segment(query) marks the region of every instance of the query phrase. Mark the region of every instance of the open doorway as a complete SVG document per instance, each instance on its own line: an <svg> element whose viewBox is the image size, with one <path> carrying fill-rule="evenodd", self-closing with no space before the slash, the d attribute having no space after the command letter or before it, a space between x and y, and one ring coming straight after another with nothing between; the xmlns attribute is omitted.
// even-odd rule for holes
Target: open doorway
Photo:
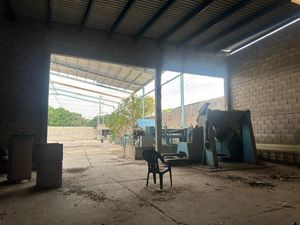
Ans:
<svg viewBox="0 0 300 225"><path fill-rule="evenodd" d="M48 143L60 143L64 144L64 168L66 169L91 167L96 164L109 159L117 158L116 152L119 146L114 149L109 149L112 141L112 135L116 135L107 124L112 114L120 109L128 100L129 96L135 96L136 92L154 79L154 70L150 69L130 66L63 55L51 54L51 61L49 87L48 131Z"/></svg>

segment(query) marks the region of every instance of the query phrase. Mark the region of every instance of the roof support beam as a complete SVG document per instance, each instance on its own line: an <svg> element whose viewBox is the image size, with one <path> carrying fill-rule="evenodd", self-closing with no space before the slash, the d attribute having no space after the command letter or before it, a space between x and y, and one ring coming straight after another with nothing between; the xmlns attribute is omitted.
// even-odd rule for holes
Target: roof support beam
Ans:
<svg viewBox="0 0 300 225"><path fill-rule="evenodd" d="M48 0L48 6L47 19L48 25L50 25L52 21L52 14L53 4L53 0Z"/></svg>
<svg viewBox="0 0 300 225"><path fill-rule="evenodd" d="M289 13L282 18L282 17L274 21L272 21L261 26L260 27L245 34L243 34L215 48L216 51L219 51L231 46L244 40L249 37L254 36L258 34L262 34L256 37L256 39L257 39L263 36L267 33L271 32L279 28L279 27L289 23L298 18L300 18L300 7L298 7L297 11L292 16L291 13ZM242 44L245 45L246 45L252 42L254 40L253 39L245 43ZM240 47L240 46L236 48L234 49L236 49ZM264 32L265 31L266 31L268 32Z"/></svg>
<svg viewBox="0 0 300 225"><path fill-rule="evenodd" d="M131 84L129 83L128 83L123 80L117 78L113 78L109 75L108 74L98 73L88 70L80 68L76 66L71 65L56 61L57 60L52 60L51 63L55 64L69 68L83 72L84 72L96 75L100 77L102 77L113 81L117 81L125 84ZM138 88L141 86L134 84L131 86L134 86Z"/></svg>
<svg viewBox="0 0 300 225"><path fill-rule="evenodd" d="M85 88L73 85L67 84L64 83L51 80L52 83L54 83L65 86L75 88L82 90L91 92L96 93L100 95L103 95L115 98L122 99L123 99L122 97L106 93L93 90L92 90Z"/></svg>
<svg viewBox="0 0 300 225"><path fill-rule="evenodd" d="M212 27L217 25L225 19L233 14L239 10L246 5L254 1L255 0L241 0L230 8L212 20L200 27L190 34L188 35L179 42L179 46L185 45L186 44L194 39L200 35L204 32Z"/></svg>
<svg viewBox="0 0 300 225"><path fill-rule="evenodd" d="M56 94L49 94L52 95L58 95L67 97L76 99L81 100L88 102L99 104L104 105L109 107L113 107L111 108L115 109L115 106L104 103L101 102L100 104L98 100L98 102L96 101L89 100L87 99L74 96L66 94L58 93Z"/></svg>
<svg viewBox="0 0 300 225"><path fill-rule="evenodd" d="M181 73L171 79L161 84L161 88L162 87L167 84L171 82L181 76ZM145 96L153 92L154 91L156 90L154 89L151 90L144 94Z"/></svg>
<svg viewBox="0 0 300 225"><path fill-rule="evenodd" d="M60 92L64 92L70 94L74 94L76 95L85 97L99 100L99 97L97 97L89 95L83 94L76 92L62 89L58 88L54 88L54 85L52 89L51 87L50 90L54 90L56 93L57 95L59 91ZM108 99L106 99L102 97L101 96L101 100L112 103L119 104L120 102L113 101Z"/></svg>
<svg viewBox="0 0 300 225"><path fill-rule="evenodd" d="M149 21L139 30L135 36L135 41L137 42L154 24L167 10L175 1L176 0L168 0L156 13L155 15L151 17Z"/></svg>
<svg viewBox="0 0 300 225"><path fill-rule="evenodd" d="M264 7L258 11L255 12L245 18L244 19L219 33L216 34L202 42L198 43L196 48L199 49L204 48L209 45L218 40L231 33L257 19L272 11L281 6L284 4L289 2L289 0L274 0L269 4Z"/></svg>
<svg viewBox="0 0 300 225"><path fill-rule="evenodd" d="M142 75L143 75L143 74L145 71L145 69L143 73L142 71L139 75L139 76L136 77L131 83L131 84L127 85L128 86L124 89L128 89L131 85L132 84L136 82L135 81Z"/></svg>
<svg viewBox="0 0 300 225"><path fill-rule="evenodd" d="M16 20L15 13L12 5L12 1L10 0L6 0L5 3L7 11L7 16L10 21L15 22Z"/></svg>
<svg viewBox="0 0 300 225"><path fill-rule="evenodd" d="M52 72L51 75L64 78L67 79L72 80L83 83L93 85L98 87L105 88L112 90L122 92L120 93L132 94L132 92L127 91L118 89L118 88L113 87L104 85L97 83L86 81L80 80L72 77L60 75L58 72L57 74Z"/></svg>
<svg viewBox="0 0 300 225"><path fill-rule="evenodd" d="M130 7L131 7L135 0L128 0L126 4L118 17L112 26L109 33L110 36L117 30L119 26L122 22L125 17L129 11Z"/></svg>
<svg viewBox="0 0 300 225"><path fill-rule="evenodd" d="M86 25L88 21L91 11L92 8L94 3L94 0L89 0L85 13L80 26L80 30L82 30Z"/></svg>
<svg viewBox="0 0 300 225"><path fill-rule="evenodd" d="M207 9L210 5L210 4L214 2L214 0L205 0L192 11L187 15L184 17L176 24L167 31L159 38L159 42L160 44L164 42L165 41L179 29L183 26L190 20L195 16L200 13L201 13Z"/></svg>

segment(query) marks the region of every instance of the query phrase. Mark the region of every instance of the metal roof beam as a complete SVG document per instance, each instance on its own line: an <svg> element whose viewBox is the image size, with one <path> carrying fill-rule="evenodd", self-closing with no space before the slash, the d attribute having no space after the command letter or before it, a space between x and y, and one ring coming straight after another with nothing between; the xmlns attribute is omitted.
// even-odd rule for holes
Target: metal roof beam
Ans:
<svg viewBox="0 0 300 225"><path fill-rule="evenodd" d="M55 64L66 67L77 70L88 73L92 74L97 75L100 77L101 77L115 81L116 81L126 84L131 84L129 83L124 81L117 78L113 78L109 75L108 74L98 73L88 70L80 68L76 66L71 65L56 61L52 61L54 60L50 61L54 64ZM134 84L133 86L137 87L138 88L141 86Z"/></svg>
<svg viewBox="0 0 300 225"><path fill-rule="evenodd" d="M160 44L164 42L166 40L172 35L179 29L183 26L190 20L195 16L200 13L201 13L207 9L210 5L210 4L214 2L216 0L205 0L192 11L187 15L184 17L177 23L167 31L159 38L159 42Z"/></svg>
<svg viewBox="0 0 300 225"><path fill-rule="evenodd" d="M132 94L132 92L127 91L118 89L118 88L108 86L97 83L86 81L80 80L72 77L60 75L60 74L51 73L51 75L64 78L76 81L87 84L93 85L95 86L104 88L112 90L117 91L128 94Z"/></svg>
<svg viewBox="0 0 300 225"><path fill-rule="evenodd" d="M88 21L91 11L92 8L94 3L94 0L89 0L86 10L84 14L84 16L81 23L80 27L81 31L86 25Z"/></svg>
<svg viewBox="0 0 300 225"><path fill-rule="evenodd" d="M144 75L142 74L146 71L144 69L144 72L142 72L137 76L136 77L131 83L133 84L141 75ZM131 85L130 83L129 85L127 85L125 89L129 88Z"/></svg>
<svg viewBox="0 0 300 225"><path fill-rule="evenodd" d="M6 0L5 3L7 11L7 16L10 21L15 22L16 20L15 13L12 5L12 1L10 0Z"/></svg>
<svg viewBox="0 0 300 225"><path fill-rule="evenodd" d="M254 36L258 34L262 34L258 36L254 39L257 39L265 35L266 35L267 32L270 33L274 31L280 27L285 25L300 17L300 10L298 9L297 13L291 16L291 15L289 12L283 19L282 17L279 19L278 20L269 22L261 26L260 27L245 34L240 35L240 36L229 41L217 47L216 50L217 51L223 50L224 48L229 47L246 39L246 38ZM246 43L242 44L245 45L246 45L254 41L252 38L251 40ZM239 46L234 49L231 51L235 51L235 49L237 49L241 46Z"/></svg>
<svg viewBox="0 0 300 225"><path fill-rule="evenodd" d="M185 45L186 44L194 39L200 35L204 32L212 27L217 25L222 22L222 21L236 12L246 5L256 0L241 0L230 8L212 20L200 27L190 34L188 35L179 42L179 46Z"/></svg>
<svg viewBox="0 0 300 225"><path fill-rule="evenodd" d="M138 41L154 24L167 10L175 1L176 0L168 0L155 14L155 15L151 17L149 21L139 30L135 36L135 41Z"/></svg>
<svg viewBox="0 0 300 225"><path fill-rule="evenodd" d="M47 16L47 20L48 24L51 24L52 20L52 16L53 4L53 0L48 0L48 7Z"/></svg>
<svg viewBox="0 0 300 225"><path fill-rule="evenodd" d="M54 88L54 85L52 89L51 87L50 90L53 90L57 92L58 93L57 91L61 92L70 93L68 94L73 94L85 97L99 100L99 97L97 97L89 95L83 94L76 92L62 89L58 88ZM101 100L112 103L119 104L120 102L113 101L105 98L101 97Z"/></svg>
<svg viewBox="0 0 300 225"><path fill-rule="evenodd" d="M126 4L118 17L112 26L109 32L110 37L118 28L129 11L130 8L135 1L136 0L128 0Z"/></svg>
<svg viewBox="0 0 300 225"><path fill-rule="evenodd" d="M178 74L178 75L167 81L161 84L161 88L162 87L167 84L171 82L181 76L181 73ZM145 96L153 92L155 89L153 89L144 94L144 96Z"/></svg>
<svg viewBox="0 0 300 225"><path fill-rule="evenodd" d="M217 51L221 50L227 47L229 47L242 41L249 37L254 36L261 33L260 37L265 35L267 33L263 31L271 30L270 32L277 29L279 27L277 26L282 26L289 23L290 22L295 19L300 18L300 12L299 8L300 8L299 6L297 10L292 16L291 13L289 13L282 18L282 17L274 21L269 22L263 25L258 28L251 31L245 34L243 34L215 48L216 52ZM252 39L244 45L248 44L254 40Z"/></svg>
<svg viewBox="0 0 300 225"><path fill-rule="evenodd" d="M96 93L100 95L103 95L115 98L122 99L124 98L122 97L106 93L93 90L81 87L75 85L67 84L60 82L51 80L52 83L54 83L69 87L76 88L82 90L91 92Z"/></svg>
<svg viewBox="0 0 300 225"><path fill-rule="evenodd" d="M100 102L102 103L100 103L96 101L89 100L87 99L74 96L66 94L58 93L54 94L49 94L52 95L59 95L67 97L76 99L81 100L88 102L99 104L106 106L111 107L114 109L116 108L115 106L104 103Z"/></svg>
<svg viewBox="0 0 300 225"><path fill-rule="evenodd" d="M216 34L202 42L198 43L196 48L199 49L203 48L222 38L227 35L246 25L254 20L258 19L259 18L281 6L286 3L291 2L288 0L275 0L261 9L253 13L242 20L240 22L236 23L228 28L219 33Z"/></svg>

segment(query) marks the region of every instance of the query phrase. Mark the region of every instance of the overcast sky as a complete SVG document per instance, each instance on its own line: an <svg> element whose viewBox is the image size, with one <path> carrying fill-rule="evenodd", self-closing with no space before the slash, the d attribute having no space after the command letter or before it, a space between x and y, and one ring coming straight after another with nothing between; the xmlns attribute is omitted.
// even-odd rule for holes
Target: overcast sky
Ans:
<svg viewBox="0 0 300 225"><path fill-rule="evenodd" d="M204 100L219 97L224 95L224 82L222 78L218 78L188 74L184 74L184 92L185 105ZM92 101L98 102L98 94L60 85L61 84L53 83L50 86L49 105L55 107L62 107L74 112L80 113L87 118L92 118L98 114L99 112L98 104L68 97L61 95L53 95L55 92L54 87L57 93L64 93L64 94L73 96L75 95L60 90L75 92L85 95L93 96L96 99L88 98ZM162 87L162 109L174 108L180 106L180 79L179 77ZM67 79L55 76L55 73L51 72L50 75L50 79L61 83L65 83L78 86L97 91L104 91L111 94L123 95L118 92L104 89L80 82L67 80ZM102 105L101 108L102 114L108 114L113 111L113 107L118 105L112 101L118 101L118 100L108 96L103 96L105 99L104 103L111 106ZM173 78L178 75L178 73L166 71L162 76L162 83ZM145 93L146 93L154 89L154 82L152 82L145 87ZM150 96L154 96L154 91L148 95ZM80 98L86 98L83 96L77 96ZM141 91L136 94L141 95ZM127 94L123 94L124 98Z"/></svg>

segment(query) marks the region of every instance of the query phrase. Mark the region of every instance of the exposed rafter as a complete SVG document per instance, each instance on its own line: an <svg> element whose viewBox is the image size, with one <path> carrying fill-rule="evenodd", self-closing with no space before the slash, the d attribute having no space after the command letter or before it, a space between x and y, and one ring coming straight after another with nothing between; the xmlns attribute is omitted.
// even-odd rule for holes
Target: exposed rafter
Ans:
<svg viewBox="0 0 300 225"><path fill-rule="evenodd" d="M196 48L199 49L204 48L209 45L216 41L233 32L240 28L261 17L271 12L277 8L281 6L286 3L291 2L288 0L275 0L261 9L253 13L237 23L224 30L223 31L216 34L202 42L198 43Z"/></svg>
<svg viewBox="0 0 300 225"><path fill-rule="evenodd" d="M83 94L76 92L62 89L58 88L50 88L50 90L58 91L63 92L70 94L73 94L85 97L99 100L99 97L92 96L90 95ZM111 101L113 100L103 98L103 96L101 96L101 100L104 101L112 103L118 104L121 102Z"/></svg>
<svg viewBox="0 0 300 225"><path fill-rule="evenodd" d="M9 20L13 22L16 21L15 13L12 5L12 1L10 0L5 0L5 3L7 11L7 16Z"/></svg>
<svg viewBox="0 0 300 225"><path fill-rule="evenodd" d="M175 1L176 0L169 0L150 18L150 19L137 33L135 36L135 41L137 41L151 28L154 24L167 10Z"/></svg>
<svg viewBox="0 0 300 225"><path fill-rule="evenodd" d="M56 93L54 94L49 94L52 95L59 96L63 96L76 99L84 101L93 103L98 104L104 105L105 106L112 107L113 109L117 108L115 106L108 104L102 102L100 103L96 101L90 100L83 98L82 98L75 96L70 95L61 93Z"/></svg>
<svg viewBox="0 0 300 225"><path fill-rule="evenodd" d="M207 23L203 25L187 36L180 41L178 45L181 46L186 44L194 39L200 35L204 32L212 27L217 25L223 21L225 19L233 14L239 10L243 7L252 2L256 0L241 0L236 4L234 5L230 8L212 20Z"/></svg>
<svg viewBox="0 0 300 225"><path fill-rule="evenodd" d="M187 15L184 17L177 23L167 31L159 38L159 42L160 44L164 42L166 40L179 29L183 26L190 20L195 16L200 13L206 10L210 5L210 4L214 2L214 0L205 0L192 11Z"/></svg>
<svg viewBox="0 0 300 225"><path fill-rule="evenodd" d="M99 73L85 69L83 69L79 67L67 64L54 60L52 60L51 63L55 64L69 68L83 72L88 73L99 76L100 77L102 77L113 81L117 81L125 84L131 84L123 80L116 78L110 76L112 75L101 73ZM140 85L133 84L132 86L137 87L135 88L140 88Z"/></svg>
<svg viewBox="0 0 300 225"><path fill-rule="evenodd" d="M145 70L138 75L140 76L136 76L136 77L131 83L131 84L127 85L125 89L128 89L131 85L132 84L136 82L135 81L141 76L142 76L146 69L143 69Z"/></svg>
<svg viewBox="0 0 300 225"><path fill-rule="evenodd" d="M51 73L51 75L64 78L71 80L72 80L86 84L94 85L95 86L104 88L120 92L122 93L131 94L132 92L124 90L119 89L111 86L108 86L94 82L80 80L72 77L66 76L60 75L62 74Z"/></svg>
<svg viewBox="0 0 300 225"><path fill-rule="evenodd" d="M84 16L81 23L80 28L81 30L85 27L87 23L92 9L94 2L94 0L89 0L87 7L85 11Z"/></svg>
<svg viewBox="0 0 300 225"><path fill-rule="evenodd" d="M64 83L52 80L50 81L53 83L54 83L65 86L73 88L76 88L82 90L91 92L96 93L100 95L103 95L115 98L122 99L122 97L106 93L98 91L92 90L85 88L74 85Z"/></svg>
<svg viewBox="0 0 300 225"><path fill-rule="evenodd" d="M109 32L110 36L117 30L119 26L122 22L125 17L129 11L130 8L135 1L136 0L128 0L126 4L118 17L112 26Z"/></svg>
<svg viewBox="0 0 300 225"><path fill-rule="evenodd" d="M48 24L51 24L52 20L52 16L53 4L53 0L48 0L48 5L47 16L47 20Z"/></svg>
<svg viewBox="0 0 300 225"><path fill-rule="evenodd" d="M293 14L292 15L289 13L283 17L280 18L274 21L269 22L251 31L241 35L215 48L216 52L217 51L224 49L240 42L241 42L247 38L251 37L256 36L256 39L261 37L265 35L267 31L268 32L271 32L277 29L281 26L283 26L294 20L298 18L300 18L300 6L299 9ZM246 45L249 43L253 41L253 39L252 39L242 45Z"/></svg>

